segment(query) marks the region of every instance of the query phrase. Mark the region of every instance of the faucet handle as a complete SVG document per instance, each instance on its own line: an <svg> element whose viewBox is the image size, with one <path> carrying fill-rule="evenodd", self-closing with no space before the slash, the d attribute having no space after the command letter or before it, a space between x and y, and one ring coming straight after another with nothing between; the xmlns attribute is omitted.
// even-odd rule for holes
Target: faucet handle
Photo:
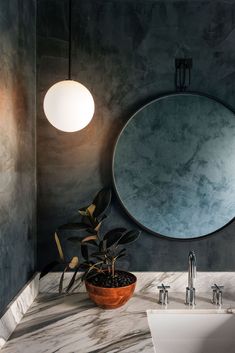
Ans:
<svg viewBox="0 0 235 353"><path fill-rule="evenodd" d="M211 289L215 290L219 290L218 291L224 288L224 286L222 285L213 284L215 285L211 286Z"/></svg>
<svg viewBox="0 0 235 353"><path fill-rule="evenodd" d="M222 285L213 284L215 285L211 286L211 289L213 289L213 294L212 303L216 305L222 305L222 294L223 296L222 289L225 287Z"/></svg>
<svg viewBox="0 0 235 353"><path fill-rule="evenodd" d="M157 287L159 290L159 303L162 304L167 305L168 303L168 290L166 290L170 288L170 287L168 284L167 286L162 283L161 285Z"/></svg>
<svg viewBox="0 0 235 353"><path fill-rule="evenodd" d="M168 284L167 286L162 283L162 284L157 287L158 289L162 289L165 290L170 288L170 287Z"/></svg>

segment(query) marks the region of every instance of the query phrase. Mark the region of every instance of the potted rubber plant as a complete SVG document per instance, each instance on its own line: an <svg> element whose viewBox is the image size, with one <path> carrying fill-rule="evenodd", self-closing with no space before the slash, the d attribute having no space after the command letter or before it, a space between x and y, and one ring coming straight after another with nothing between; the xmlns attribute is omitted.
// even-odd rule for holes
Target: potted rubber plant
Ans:
<svg viewBox="0 0 235 353"><path fill-rule="evenodd" d="M78 286L84 281L88 293L91 300L101 307L107 309L113 309L121 306L125 304L133 294L136 284L136 278L132 273L118 269L117 264L118 260L126 255L126 245L127 245L137 240L141 232L138 230L128 230L122 227L109 230L103 234L102 229L102 225L108 214L112 196L111 190L104 188L98 192L91 204L83 208L79 209L80 221L75 223L69 223L61 225L56 231L54 235L59 255L59 260L54 261L45 267L41 274L41 278L59 264L63 264L64 268L59 284L59 292L63 292L64 273L69 270L75 271L65 291L67 293L71 291L74 285ZM77 254L66 263L60 239L62 233L68 231L73 231L85 232L83 237L76 235L71 236L66 240L79 246L82 259L82 261Z"/></svg>

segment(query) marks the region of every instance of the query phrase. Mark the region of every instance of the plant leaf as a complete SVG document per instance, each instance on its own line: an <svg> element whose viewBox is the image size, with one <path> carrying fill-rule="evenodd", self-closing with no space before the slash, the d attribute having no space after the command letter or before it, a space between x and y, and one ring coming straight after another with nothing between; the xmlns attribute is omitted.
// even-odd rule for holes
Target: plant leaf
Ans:
<svg viewBox="0 0 235 353"><path fill-rule="evenodd" d="M81 244L81 253L83 257L87 262L89 257L88 251L88 248L86 244Z"/></svg>
<svg viewBox="0 0 235 353"><path fill-rule="evenodd" d="M75 243L79 243L80 244L82 239L78 237L70 237L68 238L67 239L67 240L72 242Z"/></svg>
<svg viewBox="0 0 235 353"><path fill-rule="evenodd" d="M141 231L137 230L132 230L125 233L124 233L120 240L119 239L118 244L125 244L133 242L137 240L141 233Z"/></svg>
<svg viewBox="0 0 235 353"><path fill-rule="evenodd" d="M104 252L95 252L90 255L91 256L104 256L107 254Z"/></svg>
<svg viewBox="0 0 235 353"><path fill-rule="evenodd" d="M108 215L107 214L103 214L99 219L100 224L101 223L106 219Z"/></svg>
<svg viewBox="0 0 235 353"><path fill-rule="evenodd" d="M98 224L94 229L97 233L98 232L101 226L101 222L99 223Z"/></svg>
<svg viewBox="0 0 235 353"><path fill-rule="evenodd" d="M89 247L87 248L92 247L95 248L93 247L98 248L99 247L96 241L92 240L86 242L83 244ZM80 243L81 245L81 242Z"/></svg>
<svg viewBox="0 0 235 353"><path fill-rule="evenodd" d="M97 240L97 236L95 235L90 235L92 236L88 236L81 240L83 241L80 242L85 243L83 242L88 242L93 240L93 241Z"/></svg>
<svg viewBox="0 0 235 353"><path fill-rule="evenodd" d="M88 269L92 264L93 266L94 262L90 260L89 259L89 263L88 261L83 261L85 262L81 263L79 268L84 271L87 271L87 267Z"/></svg>
<svg viewBox="0 0 235 353"><path fill-rule="evenodd" d="M99 247L96 241L90 241L85 243L87 244L85 245L92 246L98 248Z"/></svg>
<svg viewBox="0 0 235 353"><path fill-rule="evenodd" d="M128 230L125 228L116 228L114 229L113 229L109 231L104 235L103 240L107 240L112 234L118 233L122 233L122 234L126 232Z"/></svg>
<svg viewBox="0 0 235 353"><path fill-rule="evenodd" d="M90 266L88 270L83 274L82 279L83 281L87 276L97 265L102 264L103 264L103 261L99 261L101 262L98 262ZM96 272L98 272L97 269Z"/></svg>
<svg viewBox="0 0 235 353"><path fill-rule="evenodd" d="M95 210L96 206L96 205L92 203L87 209L88 215L89 213L92 217Z"/></svg>
<svg viewBox="0 0 235 353"><path fill-rule="evenodd" d="M82 281L89 279L90 279L95 276L97 275L97 271L96 273L90 273L89 276L87 274L86 278L82 278ZM100 273L104 273L105 272L101 270Z"/></svg>
<svg viewBox="0 0 235 353"><path fill-rule="evenodd" d="M121 255L117 255L115 258L115 260L116 260L126 255L127 254L120 254Z"/></svg>
<svg viewBox="0 0 235 353"><path fill-rule="evenodd" d="M93 216L97 218L98 217L102 215L108 208L110 204L112 195L111 190L107 188L104 188L100 190L93 201L93 203L96 207L94 211Z"/></svg>
<svg viewBox="0 0 235 353"><path fill-rule="evenodd" d="M94 256L95 258L103 262L104 264L104 259L99 256Z"/></svg>
<svg viewBox="0 0 235 353"><path fill-rule="evenodd" d="M63 262L65 261L64 258L64 256L60 241L58 236L56 232L55 231L54 237L55 235L55 240L59 254L60 257Z"/></svg>
<svg viewBox="0 0 235 353"><path fill-rule="evenodd" d="M49 273L53 268L59 264L61 263L58 261L54 261L45 266L41 272L40 277L40 279Z"/></svg>
<svg viewBox="0 0 235 353"><path fill-rule="evenodd" d="M106 240L102 240L101 242L100 240L99 247L99 251L102 252L106 250Z"/></svg>
<svg viewBox="0 0 235 353"><path fill-rule="evenodd" d="M122 254L126 252L126 249L124 248L117 254L118 257L121 253Z"/></svg>
<svg viewBox="0 0 235 353"><path fill-rule="evenodd" d="M72 269L76 268L78 266L79 262L79 261L78 257L74 256L76 257L73 257L69 264L69 268Z"/></svg>
<svg viewBox="0 0 235 353"><path fill-rule="evenodd" d="M67 266L66 266L61 276L59 284L59 293L61 294L63 290L63 285L64 275L67 269Z"/></svg>
<svg viewBox="0 0 235 353"><path fill-rule="evenodd" d="M85 230L90 227L89 226L89 225L85 223L81 222L77 223L69 223L61 225L58 229L61 230Z"/></svg>
<svg viewBox="0 0 235 353"><path fill-rule="evenodd" d="M86 231L91 234L95 235L98 233L94 230L96 229L91 228L91 225L89 228L88 227Z"/></svg>
<svg viewBox="0 0 235 353"><path fill-rule="evenodd" d="M80 215L85 216L87 216L87 214L86 210L82 210L82 209L78 211Z"/></svg>
<svg viewBox="0 0 235 353"><path fill-rule="evenodd" d="M77 268L74 273L72 277L70 282L69 283L67 288L66 291L68 293L74 284L75 282L76 277L78 270L78 268Z"/></svg>
<svg viewBox="0 0 235 353"><path fill-rule="evenodd" d="M109 248L115 244L119 242L118 241L122 238L123 234L124 233L118 232L116 233L112 233L107 239L107 248Z"/></svg>
<svg viewBox="0 0 235 353"><path fill-rule="evenodd" d="M82 222L86 224L87 224L87 230L93 230L93 232L95 232L94 229L95 226L97 226L97 222L95 218L89 214L88 210L85 215L82 216Z"/></svg>

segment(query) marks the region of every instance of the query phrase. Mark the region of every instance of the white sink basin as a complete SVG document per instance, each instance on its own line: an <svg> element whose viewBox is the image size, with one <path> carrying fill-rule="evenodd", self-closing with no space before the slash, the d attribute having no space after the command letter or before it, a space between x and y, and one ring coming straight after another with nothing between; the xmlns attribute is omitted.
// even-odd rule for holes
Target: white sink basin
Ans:
<svg viewBox="0 0 235 353"><path fill-rule="evenodd" d="M170 310L148 310L147 312L150 329L156 353L235 353L235 315L232 311L229 313L224 310Z"/></svg>

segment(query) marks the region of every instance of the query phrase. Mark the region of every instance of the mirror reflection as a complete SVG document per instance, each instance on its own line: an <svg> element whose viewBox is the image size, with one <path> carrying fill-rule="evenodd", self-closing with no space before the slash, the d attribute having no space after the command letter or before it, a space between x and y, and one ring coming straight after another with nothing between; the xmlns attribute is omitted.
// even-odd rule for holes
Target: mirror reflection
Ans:
<svg viewBox="0 0 235 353"><path fill-rule="evenodd" d="M165 96L157 99L146 105L131 117L121 132L117 141L113 157L113 176L115 188L119 198L128 214L141 226L152 232L169 237L185 239L199 237L212 233L229 223L235 215L235 117L233 112L220 102L200 94L180 93Z"/></svg>

